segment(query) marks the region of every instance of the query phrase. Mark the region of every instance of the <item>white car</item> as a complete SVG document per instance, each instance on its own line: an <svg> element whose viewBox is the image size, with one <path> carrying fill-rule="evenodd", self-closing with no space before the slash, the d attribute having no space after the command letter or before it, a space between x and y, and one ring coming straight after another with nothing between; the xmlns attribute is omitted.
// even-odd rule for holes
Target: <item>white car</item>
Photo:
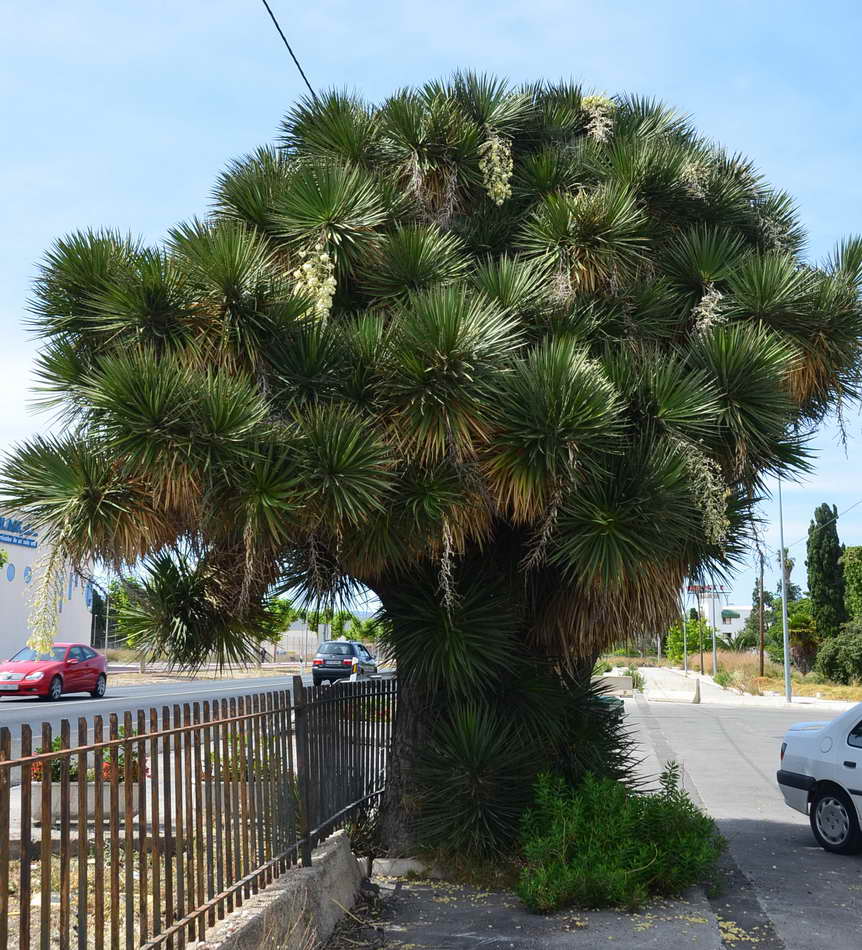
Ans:
<svg viewBox="0 0 862 950"><path fill-rule="evenodd" d="M781 767L777 774L777 780L787 805L809 816L812 831L819 844L826 850L842 854L852 854L862 850L862 832L859 827L862 816L862 702L834 720L797 723L788 730L781 745Z"/></svg>

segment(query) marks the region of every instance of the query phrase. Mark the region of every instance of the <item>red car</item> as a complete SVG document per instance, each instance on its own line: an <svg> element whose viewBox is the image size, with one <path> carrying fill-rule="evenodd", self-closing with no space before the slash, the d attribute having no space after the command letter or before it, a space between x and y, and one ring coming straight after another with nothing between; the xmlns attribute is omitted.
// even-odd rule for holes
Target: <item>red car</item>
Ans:
<svg viewBox="0 0 862 950"><path fill-rule="evenodd" d="M63 693L89 692L95 699L105 695L107 676L107 659L85 644L69 643L55 643L49 654L37 654L29 647L23 648L7 661L0 664L0 698L7 696L37 696L52 701L58 700Z"/></svg>

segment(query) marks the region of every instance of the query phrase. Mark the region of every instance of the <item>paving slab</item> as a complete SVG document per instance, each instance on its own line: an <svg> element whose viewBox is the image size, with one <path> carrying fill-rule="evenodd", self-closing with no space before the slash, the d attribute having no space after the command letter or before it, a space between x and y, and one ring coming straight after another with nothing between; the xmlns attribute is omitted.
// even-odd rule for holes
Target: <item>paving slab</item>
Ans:
<svg viewBox="0 0 862 950"><path fill-rule="evenodd" d="M551 915L530 914L513 893L483 891L477 888L440 881L417 881L401 878L376 878L385 907L383 918L384 946L406 950L464 950L481 947L509 950L594 950L599 947L619 947L628 950L719 950L722 946L722 932L718 920L702 893L694 891L682 900L657 902L638 913L607 911L566 911Z"/></svg>

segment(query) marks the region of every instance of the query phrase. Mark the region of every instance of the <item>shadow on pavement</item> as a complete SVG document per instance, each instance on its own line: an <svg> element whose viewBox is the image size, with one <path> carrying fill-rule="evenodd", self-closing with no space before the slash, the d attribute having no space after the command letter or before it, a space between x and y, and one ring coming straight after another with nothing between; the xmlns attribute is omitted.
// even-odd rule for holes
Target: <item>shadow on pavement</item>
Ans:
<svg viewBox="0 0 862 950"><path fill-rule="evenodd" d="M802 815L799 821L723 819L718 824L730 845L724 862L725 884L722 893L711 898L711 904L720 921L731 921L742 933L756 936L759 950L782 948L789 950L858 950L862 945L862 856L846 856L827 853L816 844Z"/></svg>

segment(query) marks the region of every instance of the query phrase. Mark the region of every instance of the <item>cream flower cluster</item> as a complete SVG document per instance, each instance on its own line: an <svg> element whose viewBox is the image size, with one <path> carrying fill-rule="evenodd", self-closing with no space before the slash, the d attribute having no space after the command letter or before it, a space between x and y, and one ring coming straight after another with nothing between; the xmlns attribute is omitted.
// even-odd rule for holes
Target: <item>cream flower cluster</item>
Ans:
<svg viewBox="0 0 862 950"><path fill-rule="evenodd" d="M511 180L513 169L512 149L511 140L496 133L492 132L480 148L480 169L483 175L484 186L490 198L500 207L511 195Z"/></svg>
<svg viewBox="0 0 862 950"><path fill-rule="evenodd" d="M588 119L586 130L588 136L598 142L604 142L609 138L613 128L613 114L616 108L615 103L609 98L598 95L594 95L583 98L581 104L583 110L587 113Z"/></svg>
<svg viewBox="0 0 862 950"><path fill-rule="evenodd" d="M692 311L696 332L700 334L706 333L713 327L726 321L726 316L723 312L722 300L724 295L710 282L699 303Z"/></svg>
<svg viewBox="0 0 862 950"><path fill-rule="evenodd" d="M696 160L692 160L684 163L681 170L681 178L689 193L696 198L704 198L706 194L703 181L705 175L707 171L706 167L704 163Z"/></svg>
<svg viewBox="0 0 862 950"><path fill-rule="evenodd" d="M679 439L675 442L684 455L686 467L694 495L701 507L701 516L706 540L712 544L722 545L727 536L730 524L727 514L727 502L730 492L718 464L706 455L696 446Z"/></svg>
<svg viewBox="0 0 862 950"><path fill-rule="evenodd" d="M328 317L337 286L334 274L334 263L322 241L318 241L311 252L301 250L300 257L304 259L302 264L294 270L293 275L297 291L314 299L314 311L323 321Z"/></svg>
<svg viewBox="0 0 862 950"><path fill-rule="evenodd" d="M48 557L43 559L37 564L30 611L28 623L31 632L26 645L39 654L49 654L58 633L59 609L59 602L62 595L61 586L61 576L62 564L55 550Z"/></svg>
<svg viewBox="0 0 862 950"><path fill-rule="evenodd" d="M766 243L770 249L783 253L789 253L792 249L785 230L779 223L774 216L761 212L760 217L760 223Z"/></svg>

